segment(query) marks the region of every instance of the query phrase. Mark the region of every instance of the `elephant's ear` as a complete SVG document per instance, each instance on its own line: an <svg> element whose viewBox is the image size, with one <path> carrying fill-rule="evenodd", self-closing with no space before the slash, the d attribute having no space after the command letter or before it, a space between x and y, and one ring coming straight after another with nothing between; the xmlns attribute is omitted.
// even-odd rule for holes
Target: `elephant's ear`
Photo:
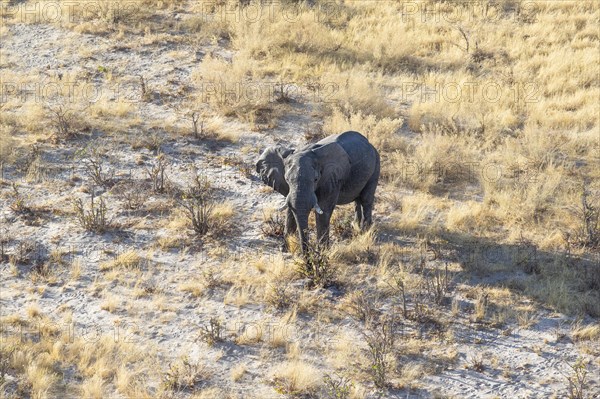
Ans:
<svg viewBox="0 0 600 399"><path fill-rule="evenodd" d="M351 167L350 158L344 149L337 143L330 143L314 149L311 151L318 156L320 167L321 177L318 186L326 188L327 191L333 191L337 186L339 189L340 183L349 177Z"/></svg>
<svg viewBox="0 0 600 399"><path fill-rule="evenodd" d="M280 146L274 146L272 147L268 147L261 155L256 164L256 171L259 175L264 183L285 196L287 196L289 192L289 186L284 177L285 175L284 159L292 153L294 152L294 149Z"/></svg>

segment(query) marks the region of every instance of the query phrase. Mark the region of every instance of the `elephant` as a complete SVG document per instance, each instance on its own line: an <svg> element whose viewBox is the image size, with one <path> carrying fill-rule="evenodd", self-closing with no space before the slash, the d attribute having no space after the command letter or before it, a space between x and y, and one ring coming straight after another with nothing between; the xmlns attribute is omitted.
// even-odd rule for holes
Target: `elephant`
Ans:
<svg viewBox="0 0 600 399"><path fill-rule="evenodd" d="M256 163L256 171L262 181L285 197L285 204L281 209L287 209L284 233L286 237L298 230L303 253L306 254L308 249L308 217L312 209L316 211L317 242L329 246L329 233L330 219L336 206L355 202L355 220L364 231L372 224L372 213L375 195L380 173L380 157L378 152L361 133L349 131L327 137L316 143L307 145L299 149L289 148L282 146L273 146L265 149ZM287 250L284 243L283 250Z"/></svg>

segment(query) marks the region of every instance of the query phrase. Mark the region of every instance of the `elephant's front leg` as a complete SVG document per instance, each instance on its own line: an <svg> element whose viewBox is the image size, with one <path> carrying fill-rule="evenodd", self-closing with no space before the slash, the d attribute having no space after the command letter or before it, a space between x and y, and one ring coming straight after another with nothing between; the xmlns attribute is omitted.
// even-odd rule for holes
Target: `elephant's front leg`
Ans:
<svg viewBox="0 0 600 399"><path fill-rule="evenodd" d="M289 206L286 211L286 218L284 230L284 234L282 248L281 248L283 252L287 252L289 250L287 242L287 237L295 233L297 229L297 226L295 218Z"/></svg>
<svg viewBox="0 0 600 399"><path fill-rule="evenodd" d="M333 211L328 210L324 210L322 214L317 214L316 222L318 243L321 245L329 246L329 241L330 219Z"/></svg>

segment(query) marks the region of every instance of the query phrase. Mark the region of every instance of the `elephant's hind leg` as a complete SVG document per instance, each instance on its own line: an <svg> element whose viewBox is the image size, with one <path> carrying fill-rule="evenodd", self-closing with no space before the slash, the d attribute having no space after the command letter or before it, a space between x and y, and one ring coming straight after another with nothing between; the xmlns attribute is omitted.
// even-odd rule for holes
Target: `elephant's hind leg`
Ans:
<svg viewBox="0 0 600 399"><path fill-rule="evenodd" d="M360 202L362 205L363 220L362 221L361 228L364 230L368 229L372 223L372 212L374 204L375 193L378 183L379 173L375 173L368 182L361 192L360 197Z"/></svg>
<svg viewBox="0 0 600 399"><path fill-rule="evenodd" d="M362 224L363 218L362 205L360 200L358 199L356 200L355 201L355 220L358 226L360 227Z"/></svg>

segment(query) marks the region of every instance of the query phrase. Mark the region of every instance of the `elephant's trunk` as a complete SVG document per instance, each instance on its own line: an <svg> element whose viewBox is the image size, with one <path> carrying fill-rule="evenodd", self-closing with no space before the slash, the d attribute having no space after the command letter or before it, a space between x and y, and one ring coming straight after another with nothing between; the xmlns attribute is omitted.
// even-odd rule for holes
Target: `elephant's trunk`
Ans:
<svg viewBox="0 0 600 399"><path fill-rule="evenodd" d="M299 236L302 247L302 251L305 255L308 251L308 221L310 212L314 209L317 214L322 215L323 211L318 203L318 199L312 187L303 187L305 190L291 190L290 193L286 199L286 205L291 206L298 229Z"/></svg>
<svg viewBox="0 0 600 399"><path fill-rule="evenodd" d="M305 256L308 252L308 244L309 240L308 231L308 220L310 212L313 208L318 214L324 214L318 203L318 200L315 193L313 192L309 202L305 205L309 205L294 209L294 214L298 228L299 236L302 248L302 252Z"/></svg>
<svg viewBox="0 0 600 399"><path fill-rule="evenodd" d="M305 254L308 252L308 215L309 211L302 211L300 212L295 212L294 216L297 224L299 237L302 249L302 253Z"/></svg>

